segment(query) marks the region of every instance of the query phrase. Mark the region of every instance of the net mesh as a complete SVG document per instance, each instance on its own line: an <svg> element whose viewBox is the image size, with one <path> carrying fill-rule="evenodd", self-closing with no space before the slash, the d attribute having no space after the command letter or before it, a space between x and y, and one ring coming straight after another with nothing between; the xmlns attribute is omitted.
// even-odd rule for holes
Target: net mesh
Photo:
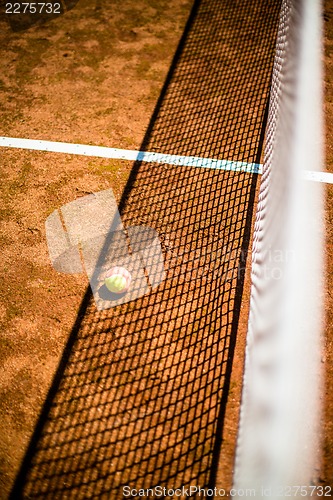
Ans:
<svg viewBox="0 0 333 500"><path fill-rule="evenodd" d="M123 498L123 487L150 488L158 485L171 488L193 485L207 486L215 483L237 330L257 177L247 174L141 162L135 165L119 208L124 226L147 225L157 230L162 242L167 277L156 290L137 300L103 311L97 311L90 294L82 306L61 365L13 492L13 498ZM217 0L196 1L141 150L260 162L262 131L269 91L280 2L268 3L264 0L233 2Z"/></svg>
<svg viewBox="0 0 333 500"><path fill-rule="evenodd" d="M271 488L271 498L278 497L284 486L309 485L316 479L318 462L319 434L318 430L321 380L320 369L320 344L322 316L322 227L323 215L321 186L304 180L303 170L320 170L322 165L322 149L320 47L320 2L284 0L281 9L272 84L263 170L253 240L251 297L241 414L234 479L235 488Z"/></svg>

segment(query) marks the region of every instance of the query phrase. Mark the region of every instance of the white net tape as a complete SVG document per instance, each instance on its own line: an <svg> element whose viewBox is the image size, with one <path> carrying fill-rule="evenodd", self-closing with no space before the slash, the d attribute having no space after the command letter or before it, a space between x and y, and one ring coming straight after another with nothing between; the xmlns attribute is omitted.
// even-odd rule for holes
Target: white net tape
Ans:
<svg viewBox="0 0 333 500"><path fill-rule="evenodd" d="M321 39L321 6L318 0L284 0L282 4L273 75L264 164L255 224L252 260L252 284L244 379L234 478L234 487L239 490L246 488L256 489L256 496L280 497L285 486L311 485L315 478L318 464L320 403L321 391L320 363L323 287L323 194L320 184L304 180L304 170L320 170L322 166Z"/></svg>

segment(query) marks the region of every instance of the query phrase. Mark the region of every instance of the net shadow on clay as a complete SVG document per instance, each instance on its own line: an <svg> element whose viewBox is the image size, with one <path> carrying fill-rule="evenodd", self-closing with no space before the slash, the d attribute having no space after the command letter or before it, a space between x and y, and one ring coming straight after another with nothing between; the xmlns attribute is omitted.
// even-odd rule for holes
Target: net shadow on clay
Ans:
<svg viewBox="0 0 333 500"><path fill-rule="evenodd" d="M66 349L12 493L12 498L123 498L123 488L176 488L199 485L203 488L214 487L222 441L225 407L228 396L256 191L257 175L224 171L136 162L119 206L124 227L148 225L157 231L162 245L166 278L157 288L140 298L107 310L97 311L90 290L86 292ZM217 0L203 0L195 2L144 140L140 150L260 163L280 2L268 3L263 0L245 0L241 3Z"/></svg>

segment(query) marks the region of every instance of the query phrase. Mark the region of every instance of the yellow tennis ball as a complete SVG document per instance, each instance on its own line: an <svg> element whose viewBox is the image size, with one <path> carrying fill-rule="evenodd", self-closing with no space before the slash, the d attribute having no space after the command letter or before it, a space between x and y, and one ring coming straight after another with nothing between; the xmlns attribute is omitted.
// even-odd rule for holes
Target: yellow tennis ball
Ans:
<svg viewBox="0 0 333 500"><path fill-rule="evenodd" d="M119 293L117 294L123 293L127 291L130 285L131 279L131 275L128 270L122 267L118 266L109 270L106 275L104 282L107 289L113 293Z"/></svg>

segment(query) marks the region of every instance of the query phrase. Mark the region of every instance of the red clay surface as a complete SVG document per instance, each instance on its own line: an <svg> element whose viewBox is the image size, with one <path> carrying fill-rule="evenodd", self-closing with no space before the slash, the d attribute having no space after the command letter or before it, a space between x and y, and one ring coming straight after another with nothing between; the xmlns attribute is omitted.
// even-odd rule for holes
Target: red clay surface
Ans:
<svg viewBox="0 0 333 500"><path fill-rule="evenodd" d="M249 288L248 268L243 292L246 248L249 244L252 214L256 189L255 179L246 175L149 164L134 165L128 162L29 151L5 149L1 150L2 205L1 317L0 476L0 498L7 498L28 447L62 356L66 355L39 426L24 490L25 497L76 498L121 498L119 492L126 483L138 488L156 485L214 484L230 489L241 386ZM202 2L201 24L188 31L173 66L172 61L193 5L189 0L118 1L107 4L84 0L60 18L21 32L12 32L4 16L0 19L2 68L0 103L1 116L0 135L109 146L258 162L260 131L266 106L278 8L259 7L263 2L243 1L243 7L216 8L220 2ZM149 225L159 232L164 252L167 280L149 296L98 314L88 292L86 276L58 274L50 265L45 237L44 220L53 210L78 197L112 187L121 208L125 225ZM327 219L328 284L327 293L327 325L323 364L326 370L325 417L323 424L324 462L320 476L321 484L331 484L333 476L333 421L332 254L332 188L328 186ZM332 147L333 12L332 1L325 2L327 169L333 171ZM215 45L214 56L206 55L210 45Z"/></svg>

